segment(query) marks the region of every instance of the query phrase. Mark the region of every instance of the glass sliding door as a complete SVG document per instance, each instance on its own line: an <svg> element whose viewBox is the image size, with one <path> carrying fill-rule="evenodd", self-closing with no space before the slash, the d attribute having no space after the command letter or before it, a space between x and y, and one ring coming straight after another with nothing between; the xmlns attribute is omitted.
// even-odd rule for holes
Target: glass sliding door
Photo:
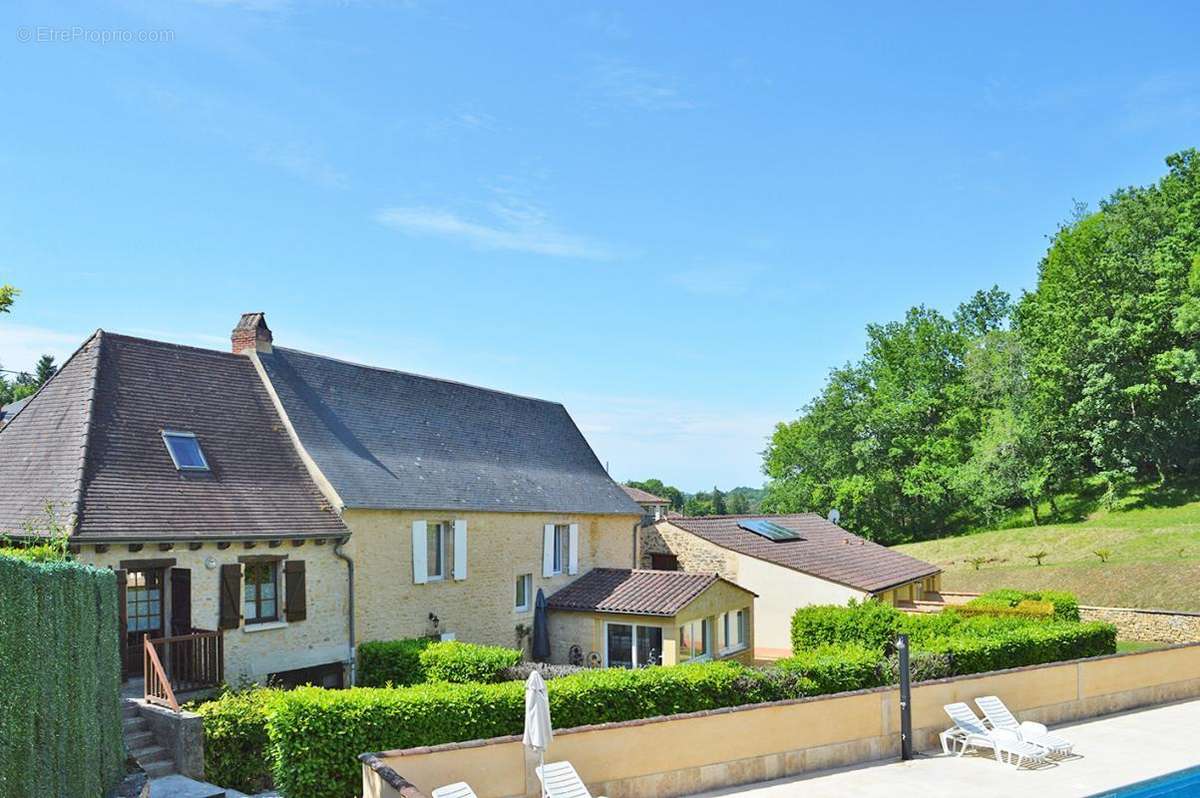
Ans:
<svg viewBox="0 0 1200 798"><path fill-rule="evenodd" d="M618 623L607 623L606 628L606 663L608 667L631 668L662 664L663 631L661 627Z"/></svg>
<svg viewBox="0 0 1200 798"><path fill-rule="evenodd" d="M650 665L662 665L663 631L661 627L645 626L638 626L636 638L636 659L638 667L644 667Z"/></svg>
<svg viewBox="0 0 1200 798"><path fill-rule="evenodd" d="M633 626L628 624L607 623L606 640L607 662L608 667L615 667L630 668L634 667L633 634Z"/></svg>

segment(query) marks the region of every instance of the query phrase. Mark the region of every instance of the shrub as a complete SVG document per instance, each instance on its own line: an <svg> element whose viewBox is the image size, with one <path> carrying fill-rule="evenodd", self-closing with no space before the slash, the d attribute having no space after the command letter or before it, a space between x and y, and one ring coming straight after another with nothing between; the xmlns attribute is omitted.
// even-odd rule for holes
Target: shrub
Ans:
<svg viewBox="0 0 1200 798"><path fill-rule="evenodd" d="M521 733L524 719L524 693L522 685L512 682L497 685L430 683L399 689L358 688L340 691L306 686L283 694L273 705L268 725L276 788L286 795L298 798L340 798L361 794L361 769L357 757L359 753Z"/></svg>
<svg viewBox="0 0 1200 798"><path fill-rule="evenodd" d="M426 681L426 676L420 658L422 651L434 642L430 637L389 641L369 641L358 644L357 683L363 687L406 686Z"/></svg>
<svg viewBox="0 0 1200 798"><path fill-rule="evenodd" d="M829 644L857 643L869 648L881 650L893 642L904 624L905 615L893 607L874 600L861 603L852 600L847 606L818 605L798 608L792 618L791 633L793 652L797 653Z"/></svg>
<svg viewBox="0 0 1200 798"><path fill-rule="evenodd" d="M1015 608L1022 601L1042 601L1052 603L1054 610L1053 615L1057 620L1078 622L1080 618L1078 603L1076 597L1069 592L1057 591L1024 591L1013 589L997 589L984 594L968 602L967 606L974 605L978 602L992 602L1003 603Z"/></svg>
<svg viewBox="0 0 1200 798"><path fill-rule="evenodd" d="M267 728L272 705L283 694L279 690L262 688L238 692L229 691L214 700L201 703L193 709L202 717L205 738L204 753L205 777L208 781L246 793L257 793L270 787L272 783L268 752L269 741Z"/></svg>
<svg viewBox="0 0 1200 798"><path fill-rule="evenodd" d="M923 650L949 655L954 675L967 674L1111 654L1116 652L1116 628L1110 624L1096 622L1088 623L1040 622L1026 624L992 636L963 634L932 640L924 645Z"/></svg>
<svg viewBox="0 0 1200 798"><path fill-rule="evenodd" d="M1055 617L1055 607L1051 602L1023 599L1014 606L1002 601L982 600L977 598L960 607L956 608L957 612L965 616L980 615L993 615L1019 617L1037 620L1045 620Z"/></svg>
<svg viewBox="0 0 1200 798"><path fill-rule="evenodd" d="M942 652L915 650L910 652L909 662L911 683L915 683L944 678L954 675L953 664L950 654ZM899 675L899 655L894 653L881 663L884 684L898 684L900 680Z"/></svg>
<svg viewBox="0 0 1200 798"><path fill-rule="evenodd" d="M824 694L876 687L884 684L883 659L881 652L856 643L834 645L830 644L799 651L791 657L776 662L775 666L783 670L800 674L812 684L813 690L810 694Z"/></svg>
<svg viewBox="0 0 1200 798"><path fill-rule="evenodd" d="M121 735L119 621L115 577L112 571L64 561L39 561L41 556L29 557L27 548L21 558L0 555L0 795L22 798L37 796L74 796L98 798L123 777L125 757Z"/></svg>
<svg viewBox="0 0 1200 798"><path fill-rule="evenodd" d="M427 681L435 681L457 683L484 683L501 681L504 671L520 662L522 654L519 650L496 646L489 646L453 641L445 641L429 644L419 653L419 660Z"/></svg>

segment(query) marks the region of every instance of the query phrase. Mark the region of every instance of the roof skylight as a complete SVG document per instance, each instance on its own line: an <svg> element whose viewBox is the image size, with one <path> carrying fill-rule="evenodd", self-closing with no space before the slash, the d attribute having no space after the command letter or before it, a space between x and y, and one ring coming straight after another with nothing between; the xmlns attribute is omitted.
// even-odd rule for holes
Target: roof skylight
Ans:
<svg viewBox="0 0 1200 798"><path fill-rule="evenodd" d="M209 467L196 436L189 432L163 430L162 435L175 467L181 471L208 471Z"/></svg>
<svg viewBox="0 0 1200 798"><path fill-rule="evenodd" d="M738 521L738 526L743 529L754 533L774 542L802 540L801 536L794 531L772 522L758 519L746 519Z"/></svg>

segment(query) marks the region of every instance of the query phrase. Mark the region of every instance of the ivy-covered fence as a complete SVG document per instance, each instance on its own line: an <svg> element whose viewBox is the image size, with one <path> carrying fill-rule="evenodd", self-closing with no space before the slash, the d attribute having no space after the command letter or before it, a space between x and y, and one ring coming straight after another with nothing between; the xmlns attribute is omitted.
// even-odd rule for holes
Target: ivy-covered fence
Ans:
<svg viewBox="0 0 1200 798"><path fill-rule="evenodd" d="M123 777L125 756L122 735L120 697L119 620L114 572L69 562L36 562L0 554L0 795L9 798L99 798Z"/></svg>

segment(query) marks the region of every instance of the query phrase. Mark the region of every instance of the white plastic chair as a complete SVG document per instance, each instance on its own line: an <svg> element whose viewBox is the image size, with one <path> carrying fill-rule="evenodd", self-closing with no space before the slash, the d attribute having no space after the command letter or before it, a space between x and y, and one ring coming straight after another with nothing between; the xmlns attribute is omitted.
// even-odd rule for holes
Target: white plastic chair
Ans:
<svg viewBox="0 0 1200 798"><path fill-rule="evenodd" d="M959 702L945 705L944 709L955 725L939 735L944 753L949 753L949 743L953 742L962 746L956 755L961 756L970 747L991 749L998 762L1012 764L1019 768L1026 763L1040 763L1045 761L1046 755L1045 749L1022 740L1017 733L1006 729L987 729L967 704Z"/></svg>
<svg viewBox="0 0 1200 798"><path fill-rule="evenodd" d="M1074 744L1063 738L1049 733L1045 725L1031 721L1019 722L998 696L985 696L974 700L993 729L1005 729L1017 733L1022 740L1044 749L1050 754L1057 756L1070 756Z"/></svg>
<svg viewBox="0 0 1200 798"><path fill-rule="evenodd" d="M439 787L433 790L431 794L431 798L477 798L472 788L464 781Z"/></svg>
<svg viewBox="0 0 1200 798"><path fill-rule="evenodd" d="M537 775L543 786L546 798L593 798L569 761L561 761L544 765L536 768Z"/></svg>

